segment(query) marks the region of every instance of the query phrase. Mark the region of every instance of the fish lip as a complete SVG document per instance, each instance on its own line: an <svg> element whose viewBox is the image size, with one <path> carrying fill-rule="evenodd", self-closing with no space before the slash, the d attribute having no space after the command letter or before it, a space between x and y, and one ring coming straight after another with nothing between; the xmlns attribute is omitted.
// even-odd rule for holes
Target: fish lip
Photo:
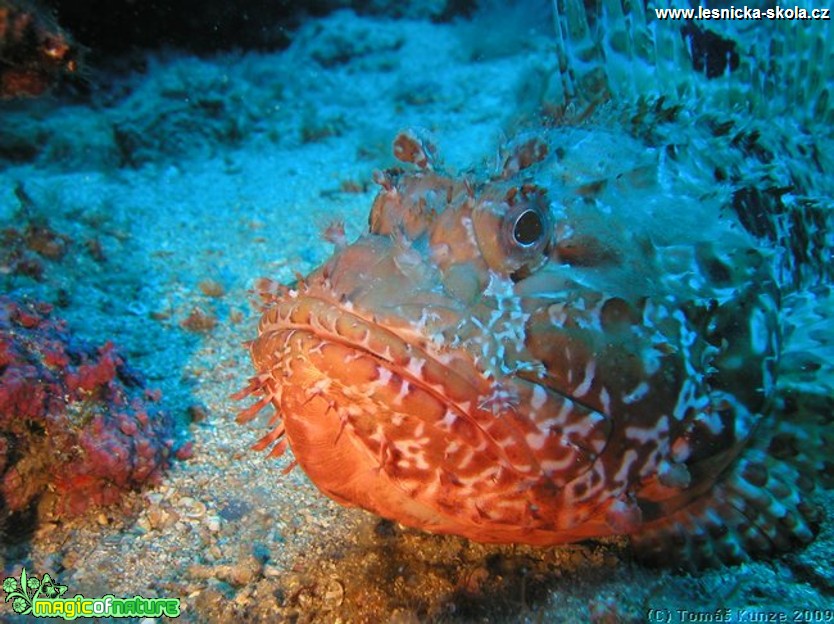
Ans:
<svg viewBox="0 0 834 624"><path fill-rule="evenodd" d="M408 346L412 343L372 314L364 313L356 308L349 300L339 301L330 296L292 291L288 295L277 300L263 316L259 325L259 333L264 334L271 331L288 330L304 331L319 336L324 340L332 341L364 352L386 361L390 361L392 356L379 349L375 349L367 343L366 332L384 333L395 341Z"/></svg>
<svg viewBox="0 0 834 624"><path fill-rule="evenodd" d="M307 332L319 337L323 341L330 341L368 354L381 361L396 364L398 358L402 358L405 352L422 346L411 340L392 327L389 320L382 321L374 315L361 311L348 300L340 301L326 294L291 291L288 295L279 298L263 316L259 325L259 333L263 335L270 332L291 330ZM382 346L371 342L371 336L386 338Z"/></svg>
<svg viewBox="0 0 834 624"><path fill-rule="evenodd" d="M382 319L371 313L364 312L347 299L340 300L326 292L291 291L275 301L262 318L259 328L260 335L273 331L301 331L318 336L323 341L330 341L374 357L383 366L400 374L410 382L442 395L444 387L425 382L415 369L414 360L431 361L448 370L451 349L445 349L441 354L426 335L420 334L412 325L400 323L399 327L393 326L398 317ZM491 373L476 367L468 351L459 348L455 361L456 371L464 376L480 398L476 406L480 409L482 400L487 402L492 390L501 382ZM587 402L581 397L544 383L533 374L522 372L511 374L511 378L537 386L562 397L603 419L610 419L611 415ZM355 336L347 336L339 332L339 320L343 331L346 324L345 319L351 319L370 336L385 337L383 349ZM309 316L293 321L293 314L308 303ZM460 370L462 361L468 364L468 370Z"/></svg>
<svg viewBox="0 0 834 624"><path fill-rule="evenodd" d="M416 326L398 317L381 317L363 310L348 300L338 298L327 292L307 290L291 291L276 299L261 319L258 338L249 349L257 361L258 341L275 332L304 332L314 336L323 343L332 342L374 358L381 366L435 396L449 406L464 412L468 411L467 401L476 408L482 398L490 395L496 379L478 368L470 353L463 348L452 348L436 344Z"/></svg>
<svg viewBox="0 0 834 624"><path fill-rule="evenodd" d="M520 474L525 474L536 465L535 461L520 462L506 455L502 442L513 429L512 437L523 441L526 437L515 421L528 419L527 403L518 411L504 403L497 409L483 402L500 390L502 379L480 370L467 349L432 350L432 342L413 327L390 327L387 319L381 319L360 309L352 303L318 290L303 289L285 293L275 299L261 320L259 338L251 345L252 356L258 370L269 374L279 385L287 383L295 387L293 364L300 357L309 368L299 378L303 386L283 389L283 399L287 400L288 390L299 397L291 400L297 405L328 392L333 381L360 391L347 396L340 391L326 400L333 406L342 404L349 409L363 409L364 401L374 395L379 383L388 384L393 374L396 384L386 397L403 399L410 395L408 386L428 394L445 408L435 413L435 420L425 420L476 450L487 448ZM592 439L587 442L575 439L568 430L550 432L569 442L574 458L570 474L559 487L591 469L607 446L610 418L600 411L576 404L587 411ZM342 348L357 352L356 372L359 378L344 381L351 362L321 365L327 357L322 353L327 342L336 343ZM375 416L400 414L424 420L426 415L425 407L401 409L400 404L383 401L385 408ZM515 374L512 382L539 386L552 393L552 388ZM373 358L377 364L376 374L360 362L363 356ZM496 421L508 427L500 436L494 428ZM605 439L601 450L594 441L601 436ZM514 412L511 418L504 409ZM351 407L355 398L360 402Z"/></svg>

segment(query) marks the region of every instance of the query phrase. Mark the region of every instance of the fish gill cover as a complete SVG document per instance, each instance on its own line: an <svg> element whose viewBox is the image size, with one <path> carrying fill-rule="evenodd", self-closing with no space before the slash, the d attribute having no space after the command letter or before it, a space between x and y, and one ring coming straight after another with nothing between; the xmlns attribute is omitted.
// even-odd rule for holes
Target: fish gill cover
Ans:
<svg viewBox="0 0 834 624"><path fill-rule="evenodd" d="M609 535L628 534L642 557L696 567L780 552L811 541L821 519L813 495L819 473L831 475L821 451L830 438L831 273L830 80L834 66L828 23L729 23L717 39L688 24L656 18L643 4L606 0L592 4L556 1L554 65L540 76L541 108L502 149L495 166L458 173L446 170L433 139L421 130L404 130L394 140L394 155L405 164L376 175L379 191L370 212L368 231L351 244L331 234L337 250L327 262L289 287L263 285L264 314L250 350L257 374L238 396L259 399L237 417L246 423L270 403L276 408L267 433L254 447L280 457L287 449L321 490L342 504L356 505L407 525L487 542L553 544ZM818 384L799 398L794 369L817 372ZM692 58L713 46L726 55L722 74L708 58Z"/></svg>

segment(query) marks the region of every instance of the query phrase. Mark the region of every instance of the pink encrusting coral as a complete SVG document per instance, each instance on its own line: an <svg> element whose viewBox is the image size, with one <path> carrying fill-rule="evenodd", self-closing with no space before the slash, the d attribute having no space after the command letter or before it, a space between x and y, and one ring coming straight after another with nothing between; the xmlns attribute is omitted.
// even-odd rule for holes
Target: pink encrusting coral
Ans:
<svg viewBox="0 0 834 624"><path fill-rule="evenodd" d="M173 456L186 458L188 446L176 447L173 418L158 406L159 393L145 388L141 377L127 365L112 342L96 349L73 336L62 321L51 317L51 305L40 303L24 303L7 296L0 296L0 507L14 513L35 504L55 515L78 515L91 506L113 504L126 492L158 478Z"/></svg>

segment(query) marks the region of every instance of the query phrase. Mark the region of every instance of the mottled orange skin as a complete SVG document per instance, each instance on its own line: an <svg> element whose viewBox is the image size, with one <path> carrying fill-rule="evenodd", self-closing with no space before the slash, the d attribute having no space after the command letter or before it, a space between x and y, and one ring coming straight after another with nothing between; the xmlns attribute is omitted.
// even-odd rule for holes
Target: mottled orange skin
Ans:
<svg viewBox="0 0 834 624"><path fill-rule="evenodd" d="M276 408L272 431L256 446L279 456L289 444L299 465L322 491L335 500L423 530L461 535L477 541L547 545L625 533L656 553L692 535L729 527L732 538L718 537L705 560L736 560L751 552L770 551L778 539L746 530L745 505L757 505L763 519L785 514L747 486L768 486L767 460L758 454L738 459L756 430L772 388L779 346L778 295L768 264L744 232L719 220L693 232L683 215L680 233L650 219L639 221L601 209L605 196L578 182L547 146L556 133L520 140L508 149L497 172L484 179L439 172L433 147L414 132L401 133L395 142L395 154L416 166L409 174L396 169L376 176L381 188L371 211L368 232L350 245L341 245L327 262L293 287L264 293L269 302L250 350L257 375L240 395L257 394L261 400L238 417L245 422L269 402ZM794 536L807 541L811 534L791 492L781 492ZM637 195L663 192L637 172L627 172Z"/></svg>

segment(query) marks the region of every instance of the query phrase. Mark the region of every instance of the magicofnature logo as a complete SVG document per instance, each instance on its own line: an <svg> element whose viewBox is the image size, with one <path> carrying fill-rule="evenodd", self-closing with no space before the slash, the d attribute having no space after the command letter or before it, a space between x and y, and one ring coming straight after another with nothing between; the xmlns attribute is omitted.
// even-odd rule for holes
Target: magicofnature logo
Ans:
<svg viewBox="0 0 834 624"><path fill-rule="evenodd" d="M55 583L48 573L44 575L42 580L35 576L27 576L25 568L21 570L20 580L13 577L6 578L3 583L3 589L6 594L5 601L12 601L12 609L19 614L29 614L32 610L32 603L39 598L42 593L49 598L57 598L62 596L66 591L68 587Z"/></svg>
<svg viewBox="0 0 834 624"><path fill-rule="evenodd" d="M174 617L180 616L180 600L173 598L146 598L137 595L131 598L119 598L109 594L99 598L86 598L78 593L73 598L64 598L68 586L58 584L47 572L42 578L27 574L23 567L19 578L7 577L3 582L3 589L6 595L5 602L11 602L15 613L40 617L59 617L69 621L81 617L159 617L163 615Z"/></svg>

